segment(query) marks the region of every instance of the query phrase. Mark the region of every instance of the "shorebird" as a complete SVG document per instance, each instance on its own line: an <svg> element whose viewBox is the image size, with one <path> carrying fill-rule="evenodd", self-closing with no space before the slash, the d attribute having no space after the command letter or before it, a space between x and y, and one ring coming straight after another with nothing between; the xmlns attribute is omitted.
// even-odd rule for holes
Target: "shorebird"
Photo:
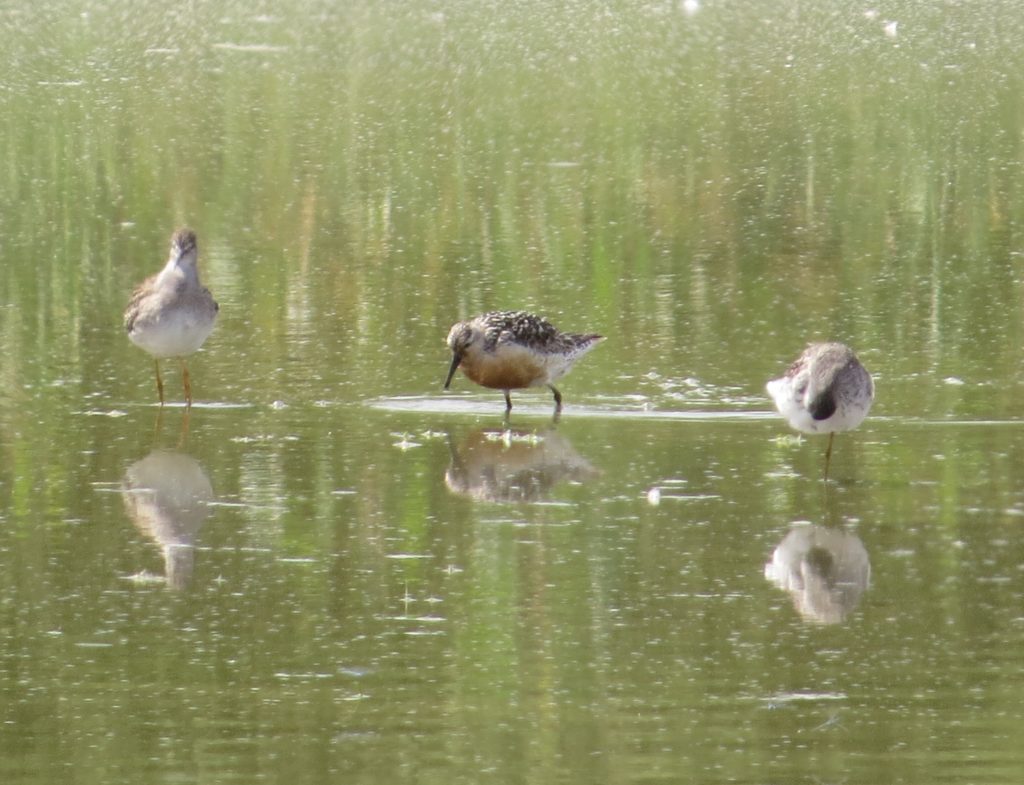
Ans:
<svg viewBox="0 0 1024 785"><path fill-rule="evenodd" d="M160 359L180 358L187 406L191 407L193 401L186 356L198 350L212 331L219 308L209 291L201 285L198 273L196 235L189 229L180 229L173 233L169 258L164 268L136 287L124 315L124 325L130 340L154 357L158 391L161 407L164 403L164 390L160 372Z"/></svg>
<svg viewBox="0 0 1024 785"><path fill-rule="evenodd" d="M854 429L863 421L871 406L874 394L874 385L870 375L850 348L840 343L811 343L781 378L768 381L766 388L780 414L785 417L794 429L807 433L830 433L825 459L825 478L827 479L835 432Z"/></svg>
<svg viewBox="0 0 1024 785"><path fill-rule="evenodd" d="M455 371L460 367L469 379L482 386L503 391L506 403L506 414L512 410L510 390L546 386L553 392L556 414L561 410L562 396L553 383L566 374L577 360L603 340L603 335L561 333L547 321L528 312L511 311L507 312L491 312L454 324L447 337L447 344L454 356L443 388L448 390Z"/></svg>

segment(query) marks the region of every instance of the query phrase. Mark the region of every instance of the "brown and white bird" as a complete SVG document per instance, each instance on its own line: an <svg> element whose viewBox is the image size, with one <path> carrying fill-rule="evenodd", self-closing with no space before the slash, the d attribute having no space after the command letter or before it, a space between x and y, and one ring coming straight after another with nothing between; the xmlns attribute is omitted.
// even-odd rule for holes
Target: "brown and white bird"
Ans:
<svg viewBox="0 0 1024 785"><path fill-rule="evenodd" d="M766 388L779 412L794 429L807 433L829 433L829 444L826 452L825 475L827 479L835 432L855 429L865 418L873 402L874 386L872 378L851 349L842 343L811 343L781 378L768 381Z"/></svg>
<svg viewBox="0 0 1024 785"><path fill-rule="evenodd" d="M213 329L220 308L209 292L200 282L197 261L198 254L195 233L188 229L179 229L172 235L169 259L163 269L136 287L124 315L124 325L130 340L154 357L158 392L161 406L164 402L164 390L160 370L160 359L180 358L187 406L191 407L193 401L186 357L199 349Z"/></svg>
<svg viewBox="0 0 1024 785"><path fill-rule="evenodd" d="M447 344L454 356L443 388L448 389L456 370L460 368L470 380L482 386L503 391L506 403L506 413L512 409L510 393L512 389L546 386L553 392L556 412L561 411L562 397L554 383L568 372L576 361L604 339L600 334L563 334L544 319L523 311L488 312L452 326L447 338Z"/></svg>

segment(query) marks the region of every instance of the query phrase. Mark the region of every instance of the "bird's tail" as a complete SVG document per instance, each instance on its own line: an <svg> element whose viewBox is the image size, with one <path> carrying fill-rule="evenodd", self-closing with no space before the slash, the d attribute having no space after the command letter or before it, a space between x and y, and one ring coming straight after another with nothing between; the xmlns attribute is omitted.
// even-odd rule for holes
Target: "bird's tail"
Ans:
<svg viewBox="0 0 1024 785"><path fill-rule="evenodd" d="M579 356L588 352L606 338L603 335L593 334L582 335L578 334L571 334L567 336L573 344L572 355Z"/></svg>

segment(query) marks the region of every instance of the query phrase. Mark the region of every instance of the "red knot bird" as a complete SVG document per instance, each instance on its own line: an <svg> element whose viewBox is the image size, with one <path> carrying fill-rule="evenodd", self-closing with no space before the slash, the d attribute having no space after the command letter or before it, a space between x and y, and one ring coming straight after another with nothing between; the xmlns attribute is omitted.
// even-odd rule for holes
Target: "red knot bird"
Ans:
<svg viewBox="0 0 1024 785"><path fill-rule="evenodd" d="M874 397L874 385L870 375L850 348L840 343L812 343L780 378L769 381L766 387L778 410L794 429L807 433L829 433L829 441L825 459L825 478L827 479L835 432L855 429L867 415Z"/></svg>
<svg viewBox="0 0 1024 785"><path fill-rule="evenodd" d="M562 396L553 383L566 374L576 361L605 338L595 334L568 334L560 332L546 320L525 311L489 312L455 324L448 333L447 344L454 354L444 387L448 389L455 372L459 367L470 380L482 386L503 391L506 403L506 414L512 410L510 390L546 386L553 392L556 413L561 411Z"/></svg>
<svg viewBox="0 0 1024 785"><path fill-rule="evenodd" d="M163 269L136 287L124 315L124 324L131 341L154 357L160 405L164 404L164 391L160 371L160 359L180 358L187 406L191 407L193 401L186 357L200 348L213 329L219 308L209 291L201 285L198 272L196 234L189 229L181 229L173 233L169 258Z"/></svg>

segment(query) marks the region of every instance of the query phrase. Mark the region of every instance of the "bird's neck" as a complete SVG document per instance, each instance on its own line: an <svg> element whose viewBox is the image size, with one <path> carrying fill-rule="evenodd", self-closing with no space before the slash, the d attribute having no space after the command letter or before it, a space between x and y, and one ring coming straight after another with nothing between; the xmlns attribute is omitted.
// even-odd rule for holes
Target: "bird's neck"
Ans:
<svg viewBox="0 0 1024 785"><path fill-rule="evenodd" d="M160 273L158 277L157 285L176 283L180 281L184 281L190 284L198 284L199 280L198 271L195 263L185 259L172 258L167 263Z"/></svg>

